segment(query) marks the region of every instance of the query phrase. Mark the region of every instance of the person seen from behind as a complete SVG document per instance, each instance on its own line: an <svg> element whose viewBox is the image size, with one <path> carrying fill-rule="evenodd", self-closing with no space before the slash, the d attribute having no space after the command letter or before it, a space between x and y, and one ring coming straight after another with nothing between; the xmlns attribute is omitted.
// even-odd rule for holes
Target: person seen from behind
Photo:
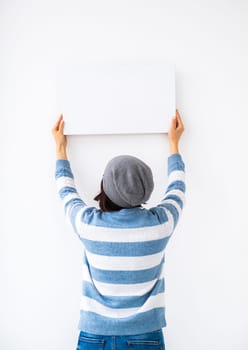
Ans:
<svg viewBox="0 0 248 350"><path fill-rule="evenodd" d="M94 199L99 202L99 208L88 206L80 196L75 186L74 177L67 155L67 138L64 134L64 123L62 113L57 121L52 130L56 145L56 166L55 175L58 193L63 205L65 214L82 245L83 262L82 267L83 277L77 350L98 349L111 350L134 349L165 350L165 341L162 330L166 326L165 309L165 281L164 277L165 249L181 216L185 200L185 165L179 150L179 142L184 130L183 121L177 109L176 115L172 118L168 135L169 144L168 167L168 184L161 202L157 205L147 209L141 206L149 200L154 187L153 177L151 168L141 160L131 155L119 155L110 160L106 165L100 186L100 192Z"/></svg>

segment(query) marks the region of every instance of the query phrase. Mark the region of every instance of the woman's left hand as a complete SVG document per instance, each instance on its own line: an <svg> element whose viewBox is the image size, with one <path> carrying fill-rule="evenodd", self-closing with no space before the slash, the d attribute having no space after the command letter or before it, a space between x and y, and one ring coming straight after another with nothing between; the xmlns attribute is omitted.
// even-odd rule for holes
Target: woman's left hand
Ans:
<svg viewBox="0 0 248 350"><path fill-rule="evenodd" d="M65 134L64 136L64 126L63 115L61 114L58 119L53 128L52 129L52 133L54 137L56 144L57 158L63 159L67 159L66 154L67 138Z"/></svg>

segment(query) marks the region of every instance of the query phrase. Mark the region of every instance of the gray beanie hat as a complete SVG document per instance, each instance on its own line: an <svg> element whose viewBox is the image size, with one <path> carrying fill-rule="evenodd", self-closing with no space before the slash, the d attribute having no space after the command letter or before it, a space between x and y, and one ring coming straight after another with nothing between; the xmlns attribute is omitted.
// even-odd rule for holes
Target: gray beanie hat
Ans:
<svg viewBox="0 0 248 350"><path fill-rule="evenodd" d="M103 177L103 190L112 202L121 207L125 208L134 207L146 202L149 199L154 187L153 177L152 172L149 166L139 159L133 156L125 155L121 155L110 160L105 169Z"/></svg>

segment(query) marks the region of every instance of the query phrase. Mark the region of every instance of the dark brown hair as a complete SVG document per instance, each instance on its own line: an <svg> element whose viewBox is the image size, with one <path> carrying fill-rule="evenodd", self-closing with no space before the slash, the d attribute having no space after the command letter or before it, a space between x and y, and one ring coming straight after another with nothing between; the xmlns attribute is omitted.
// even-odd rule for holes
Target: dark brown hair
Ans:
<svg viewBox="0 0 248 350"><path fill-rule="evenodd" d="M117 211L123 209L123 208L117 205L111 201L105 193L103 189L103 181L101 181L101 185L100 188L101 188L100 192L94 199L94 200L99 201L99 205L100 209L104 212Z"/></svg>

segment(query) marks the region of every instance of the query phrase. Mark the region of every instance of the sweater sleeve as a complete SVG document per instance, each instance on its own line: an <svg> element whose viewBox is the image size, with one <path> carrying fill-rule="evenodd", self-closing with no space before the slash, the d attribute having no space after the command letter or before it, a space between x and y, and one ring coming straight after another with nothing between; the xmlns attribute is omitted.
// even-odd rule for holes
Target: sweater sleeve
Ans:
<svg viewBox="0 0 248 350"><path fill-rule="evenodd" d="M69 161L67 160L58 159L56 162L55 179L56 179L57 191L60 198L62 202L67 220L71 223L73 227L75 232L78 233L76 227L76 221L77 213L87 207L83 200L80 197L75 186L73 173L72 172Z"/></svg>
<svg viewBox="0 0 248 350"><path fill-rule="evenodd" d="M176 153L168 157L168 182L166 191L163 199L157 206L160 210L161 221L167 221L170 225L170 234L172 234L178 222L185 204L185 192L186 188L185 183L185 165L180 154Z"/></svg>

